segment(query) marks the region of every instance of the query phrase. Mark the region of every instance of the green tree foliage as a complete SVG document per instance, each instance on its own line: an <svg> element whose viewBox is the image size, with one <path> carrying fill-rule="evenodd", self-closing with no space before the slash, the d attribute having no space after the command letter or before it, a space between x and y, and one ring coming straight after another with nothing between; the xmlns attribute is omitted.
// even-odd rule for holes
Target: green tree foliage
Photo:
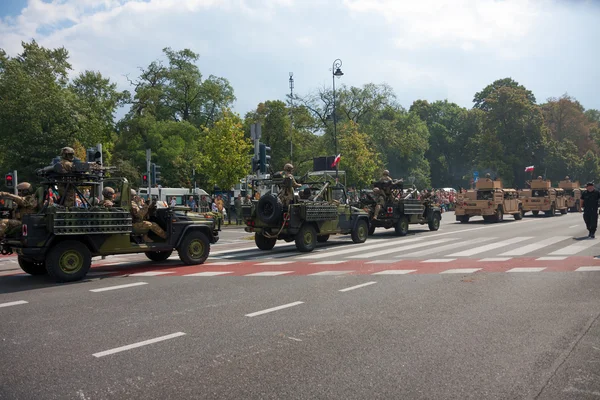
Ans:
<svg viewBox="0 0 600 400"><path fill-rule="evenodd" d="M369 136L359 131L359 125L352 121L348 121L340 126L339 139L340 153L344 155L341 159L339 168L346 172L346 181L359 187L368 187L377 175L384 168L378 154L374 149Z"/></svg>
<svg viewBox="0 0 600 400"><path fill-rule="evenodd" d="M500 89L506 87L523 91L526 98L528 102L532 105L536 103L536 99L532 92L528 90L522 85L515 81L511 78L503 78L505 79L496 80L491 84L487 86L481 91L476 93L473 100L474 107L488 112L489 107L488 104L487 99Z"/></svg>

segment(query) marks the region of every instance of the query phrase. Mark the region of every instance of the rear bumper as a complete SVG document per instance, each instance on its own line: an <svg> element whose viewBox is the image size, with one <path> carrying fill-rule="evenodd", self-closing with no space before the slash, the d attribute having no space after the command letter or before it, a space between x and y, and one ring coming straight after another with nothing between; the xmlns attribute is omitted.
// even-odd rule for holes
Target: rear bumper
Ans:
<svg viewBox="0 0 600 400"><path fill-rule="evenodd" d="M490 216L495 215L496 211L496 210L492 208L487 209L473 209L457 208L455 211L455 215L458 216Z"/></svg>

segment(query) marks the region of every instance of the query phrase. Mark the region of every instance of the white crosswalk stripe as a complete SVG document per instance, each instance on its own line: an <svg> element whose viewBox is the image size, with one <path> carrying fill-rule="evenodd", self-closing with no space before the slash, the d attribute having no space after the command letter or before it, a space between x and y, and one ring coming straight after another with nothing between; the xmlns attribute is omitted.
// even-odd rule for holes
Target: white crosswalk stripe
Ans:
<svg viewBox="0 0 600 400"><path fill-rule="evenodd" d="M448 257L466 257L475 255L490 251L499 248L508 246L512 244L519 243L532 238L533 237L515 237L513 238L477 247L448 255Z"/></svg>
<svg viewBox="0 0 600 400"><path fill-rule="evenodd" d="M583 240L576 243L550 253L548 254L551 256L561 256L565 255L567 256L576 254L599 243L594 240Z"/></svg>
<svg viewBox="0 0 600 400"><path fill-rule="evenodd" d="M425 238L412 238L408 239L382 240L377 240L377 244L367 245L362 244L342 246L342 249L340 250L328 252L321 252L317 254L313 254L297 258L300 259L320 259L332 256L344 256L350 253L363 252L367 250L370 250L387 247L397 245L400 241L402 244L406 243L410 243L414 242L421 241Z"/></svg>
<svg viewBox="0 0 600 400"><path fill-rule="evenodd" d="M383 250L372 252L362 253L358 255L346 257L352 259L360 259L376 257L383 255L401 252L402 251L433 245L440 243L445 243L449 241L458 240L454 239L443 238L441 239L413 244L404 246L397 247L390 249Z"/></svg>
<svg viewBox="0 0 600 400"><path fill-rule="evenodd" d="M419 257L426 256L434 254L438 254L445 251L449 250L453 250L460 247L471 246L475 244L481 243L496 239L498 238L493 237L491 238L482 238L471 240L463 240L463 241L441 246L438 246L426 249L400 255L395 256L399 258L414 257Z"/></svg>
<svg viewBox="0 0 600 400"><path fill-rule="evenodd" d="M502 256L521 256L552 245L560 242L565 240L572 239L568 236L555 236L540 241L535 243L530 244L510 250L499 255Z"/></svg>

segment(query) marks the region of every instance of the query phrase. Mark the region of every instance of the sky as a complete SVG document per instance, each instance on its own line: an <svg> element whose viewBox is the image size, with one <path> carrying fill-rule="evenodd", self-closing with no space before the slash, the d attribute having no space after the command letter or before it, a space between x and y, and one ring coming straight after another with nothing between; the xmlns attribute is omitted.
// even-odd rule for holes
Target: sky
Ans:
<svg viewBox="0 0 600 400"><path fill-rule="evenodd" d="M227 78L236 92L235 111L243 115L264 100L285 99L288 89L289 71L294 73L295 94L306 95L332 83L331 66L335 59L341 59L344 75L335 83L357 86L372 82L390 84L400 104L407 108L417 99L451 101L470 109L475 93L497 79L511 77L532 91L539 102L567 93L579 100L585 108L600 109L600 23L600 1L579 0L0 0L0 47L13 56L21 52L21 41L36 40L44 46L54 48L63 46L69 51L74 72L97 70L117 83L120 89L131 89L125 76L136 77L140 68L162 57L162 48L178 49L189 48L201 55L198 64L204 76L214 75Z"/></svg>

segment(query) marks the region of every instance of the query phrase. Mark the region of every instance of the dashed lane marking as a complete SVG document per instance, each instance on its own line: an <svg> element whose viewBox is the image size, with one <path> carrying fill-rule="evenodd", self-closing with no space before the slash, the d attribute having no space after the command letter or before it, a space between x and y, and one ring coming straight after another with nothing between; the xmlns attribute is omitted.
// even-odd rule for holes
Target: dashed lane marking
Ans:
<svg viewBox="0 0 600 400"><path fill-rule="evenodd" d="M137 282L135 283L112 286L101 288L96 289L92 289L89 291L94 292L100 292L109 291L127 288L139 286L149 284L146 282Z"/></svg>
<svg viewBox="0 0 600 400"><path fill-rule="evenodd" d="M135 273L128 276L133 277L148 277L165 275L174 273L173 271L167 272L169 271L149 271L145 272Z"/></svg>
<svg viewBox="0 0 600 400"><path fill-rule="evenodd" d="M223 275L227 274L231 274L234 272L216 271L203 271L205 272L201 272L192 274L183 275L189 277L210 277Z"/></svg>
<svg viewBox="0 0 600 400"><path fill-rule="evenodd" d="M231 265L240 264L240 262L234 261L222 261L220 262L215 262L207 263L206 266L224 266Z"/></svg>
<svg viewBox="0 0 600 400"><path fill-rule="evenodd" d="M347 261L321 261L317 262L311 263L311 265L332 265L345 263Z"/></svg>
<svg viewBox="0 0 600 400"><path fill-rule="evenodd" d="M312 273L314 274L309 274L309 276L332 276L348 274L354 271L320 271L322 272Z"/></svg>
<svg viewBox="0 0 600 400"><path fill-rule="evenodd" d="M270 262L259 263L254 265L261 266L273 266L289 264L294 263L294 261L268 261Z"/></svg>
<svg viewBox="0 0 600 400"><path fill-rule="evenodd" d="M461 268L457 269L451 269L440 272L440 274L467 274L474 273L481 270L483 268Z"/></svg>
<svg viewBox="0 0 600 400"><path fill-rule="evenodd" d="M447 259L433 259L423 260L422 263L444 263L456 261L456 259L454 258L451 258Z"/></svg>
<svg viewBox="0 0 600 400"><path fill-rule="evenodd" d="M567 257L565 256L561 256L563 257L540 257L535 260L537 261L561 261L566 259Z"/></svg>
<svg viewBox="0 0 600 400"><path fill-rule="evenodd" d="M177 332L172 334L159 337L128 345L108 350L92 354L94 357L98 358L129 350L140 347L156 343L185 335L187 335L183 332Z"/></svg>
<svg viewBox="0 0 600 400"><path fill-rule="evenodd" d="M385 271L381 271L371 274L374 275L402 275L407 274L418 271L416 270L383 270Z"/></svg>
<svg viewBox="0 0 600 400"><path fill-rule="evenodd" d="M280 310L296 306L305 303L301 301L295 301L297 302L290 303L275 307L255 312L248 314L244 315L247 317L253 317L261 315Z"/></svg>
<svg viewBox="0 0 600 400"><path fill-rule="evenodd" d="M512 259L511 257L495 257L491 258L488 258L480 259L479 262L503 262L508 261Z"/></svg>
<svg viewBox="0 0 600 400"><path fill-rule="evenodd" d="M345 292L357 289L375 284L376 283L378 283L374 281L370 281L372 282L368 282L350 287L343 289L339 290L339 292Z"/></svg>
<svg viewBox="0 0 600 400"><path fill-rule="evenodd" d="M21 301L16 301L4 303L0 303L0 308L13 306L17 305L28 304L28 302L23 300L19 300Z"/></svg>
<svg viewBox="0 0 600 400"><path fill-rule="evenodd" d="M577 272L587 272L600 271L600 266L582 266L584 267L580 267L575 270Z"/></svg>
<svg viewBox="0 0 600 400"><path fill-rule="evenodd" d="M527 273L530 272L540 272L546 269L545 267L529 267L527 268L513 268L505 272Z"/></svg>
<svg viewBox="0 0 600 400"><path fill-rule="evenodd" d="M295 272L293 271L262 271L264 272L260 272L244 275L247 276L255 276L259 277L266 276L276 276L288 274Z"/></svg>

